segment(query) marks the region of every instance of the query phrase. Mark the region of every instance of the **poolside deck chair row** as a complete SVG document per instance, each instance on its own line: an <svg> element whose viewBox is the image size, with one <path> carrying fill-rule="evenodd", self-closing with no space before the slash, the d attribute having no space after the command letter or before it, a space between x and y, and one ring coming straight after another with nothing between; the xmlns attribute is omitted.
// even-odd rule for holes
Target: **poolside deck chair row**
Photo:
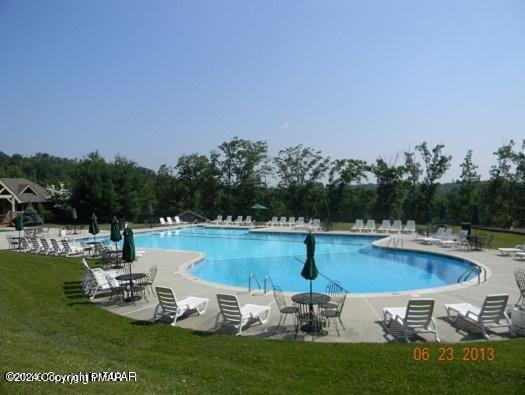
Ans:
<svg viewBox="0 0 525 395"><path fill-rule="evenodd" d="M183 221L178 217L180 216L174 216L173 219L170 217L166 217L166 220L164 217L160 217L159 220L160 224L163 226L180 226L188 224L188 222Z"/></svg>
<svg viewBox="0 0 525 395"><path fill-rule="evenodd" d="M59 255L66 256L83 255L84 253L82 247L71 243L66 239L57 239L53 238L49 239L32 237L28 238L23 237L19 238L8 239L9 246L12 250L20 252L33 253L47 255Z"/></svg>
<svg viewBox="0 0 525 395"><path fill-rule="evenodd" d="M485 339L489 339L488 329L505 327L509 328L510 334L514 337L514 332L511 320L505 311L508 301L509 295L505 294L494 294L486 297L481 307L476 307L469 303L444 304L444 307L449 321L453 326L460 320L465 321L478 328ZM394 325L401 327L406 341L410 343L410 337L415 334L420 333L434 333L436 342L440 342L438 332L435 320L432 316L434 308L434 299L410 299L406 307L389 307L383 308L384 321L387 329L393 329Z"/></svg>
<svg viewBox="0 0 525 395"><path fill-rule="evenodd" d="M375 220L371 219L367 220L366 226L362 219L357 219L352 227L352 231L357 232L368 232L389 233L402 233L411 234L416 233L416 224L414 220L407 220L406 224L403 228L401 220L394 220L392 224L390 220L383 220L381 225L376 228Z"/></svg>
<svg viewBox="0 0 525 395"><path fill-rule="evenodd" d="M288 218L283 216L281 217L272 217L272 220L267 222L265 226L272 227L278 227L302 230L321 230L321 224L320 219L310 219L310 222L305 222L305 217L299 217L296 221L296 217L292 217Z"/></svg>
<svg viewBox="0 0 525 395"><path fill-rule="evenodd" d="M236 220L233 220L231 215L227 216L223 221L223 215L218 215L216 219L212 221L209 221L209 223L217 225L224 225L229 226L227 225L240 226L254 226L256 221L252 219L252 216L248 216L244 219L243 220L243 216L237 216Z"/></svg>
<svg viewBox="0 0 525 395"><path fill-rule="evenodd" d="M236 295L216 294L219 307L219 312L217 315L215 324L216 328L221 327L232 328L235 334L239 335L248 324L256 322L263 324L267 322L269 318L271 307L267 306L252 304L246 304L241 307ZM173 289L165 287L157 287L155 288L159 303L156 308L153 316L153 320L160 318L167 318L171 321L171 325L175 326L179 317L193 313L200 315L205 313L209 302L208 298L190 296L180 300L178 300Z"/></svg>

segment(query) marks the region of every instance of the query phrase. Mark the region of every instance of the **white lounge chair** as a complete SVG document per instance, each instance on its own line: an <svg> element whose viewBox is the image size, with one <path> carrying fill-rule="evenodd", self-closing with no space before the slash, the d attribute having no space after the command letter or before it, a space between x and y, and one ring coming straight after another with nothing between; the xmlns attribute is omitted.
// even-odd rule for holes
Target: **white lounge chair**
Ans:
<svg viewBox="0 0 525 395"><path fill-rule="evenodd" d="M512 336L514 334L511 321L505 311L509 296L506 294L494 294L486 297L481 308L476 307L468 303L448 304L444 305L448 317L453 325L460 317L481 329L482 334L485 339L489 339L487 329L498 327L508 327ZM452 318L451 312L456 313L456 317Z"/></svg>
<svg viewBox="0 0 525 395"><path fill-rule="evenodd" d="M232 216L230 215L228 215L224 221L221 223L224 225L230 225L232 222Z"/></svg>
<svg viewBox="0 0 525 395"><path fill-rule="evenodd" d="M278 224L280 226L286 226L287 224L287 218L285 217L281 217Z"/></svg>
<svg viewBox="0 0 525 395"><path fill-rule="evenodd" d="M402 232L403 233L411 234L416 233L416 222L413 220L407 220L406 225L403 229Z"/></svg>
<svg viewBox="0 0 525 395"><path fill-rule="evenodd" d="M278 224L278 217L272 217L272 220L267 222L266 226L277 226Z"/></svg>
<svg viewBox="0 0 525 395"><path fill-rule="evenodd" d="M434 299L410 299L406 307L391 307L383 308L384 319L387 329L392 329L392 325L395 323L402 326L404 335L406 341L410 343L410 336L417 333L433 333L437 342L441 341L439 339L436 323L432 316L434 307Z"/></svg>
<svg viewBox="0 0 525 395"><path fill-rule="evenodd" d="M442 241L445 235L445 228L443 227L439 227L435 233L429 236L423 237L418 237L416 241L421 242L425 244L433 244L438 243Z"/></svg>
<svg viewBox="0 0 525 395"><path fill-rule="evenodd" d="M81 246L79 246L71 245L68 240L62 238L61 242L63 247L60 254L65 256L68 257L72 255L84 255L84 252Z"/></svg>
<svg viewBox="0 0 525 395"><path fill-rule="evenodd" d="M255 223L254 219L253 221L251 216L247 216L244 222L245 225L249 226L253 226Z"/></svg>
<svg viewBox="0 0 525 395"><path fill-rule="evenodd" d="M238 225L242 225L244 224L243 217L244 216L237 216L237 218L233 223L233 224Z"/></svg>
<svg viewBox="0 0 525 395"><path fill-rule="evenodd" d="M402 228L402 224L401 220L394 220L392 225L389 230L389 233L401 233Z"/></svg>
<svg viewBox="0 0 525 395"><path fill-rule="evenodd" d="M439 242L442 246L447 247L469 247L469 244L467 239L468 231L466 230L460 230L460 232L456 235L451 238L442 240Z"/></svg>
<svg viewBox="0 0 525 395"><path fill-rule="evenodd" d="M313 230L313 231L317 230L321 230L321 224L319 219L313 219L313 221L307 226L308 230Z"/></svg>
<svg viewBox="0 0 525 395"><path fill-rule="evenodd" d="M524 244L518 245L517 245L513 248L498 248L498 252L499 251L501 255L506 256L510 256L513 254L515 254L519 256L518 253L524 253L525 251L525 242Z"/></svg>
<svg viewBox="0 0 525 395"><path fill-rule="evenodd" d="M223 220L222 215L218 215L216 219L212 221L210 221L210 223L217 224L219 224L223 222Z"/></svg>
<svg viewBox="0 0 525 395"><path fill-rule="evenodd" d="M375 230L375 220L371 219L367 220L366 226L363 229L364 232L374 232Z"/></svg>
<svg viewBox="0 0 525 395"><path fill-rule="evenodd" d="M180 216L175 216L174 219L175 224L178 225L183 225L189 223L184 221L183 221L178 217Z"/></svg>
<svg viewBox="0 0 525 395"><path fill-rule="evenodd" d="M390 229L391 225L390 224L390 220L383 220L381 225L378 229L377 231L381 233L387 233Z"/></svg>
<svg viewBox="0 0 525 395"><path fill-rule="evenodd" d="M230 326L234 328L236 332L236 336L240 334L244 326L252 322L258 322L261 324L267 323L271 310L270 306L266 306L251 304L246 304L241 309L237 297L233 295L217 294L217 299L220 311L217 316L216 323L216 328L220 324L226 326Z"/></svg>
<svg viewBox="0 0 525 395"><path fill-rule="evenodd" d="M167 224L164 218L162 217L159 218L160 223L162 226L166 226Z"/></svg>
<svg viewBox="0 0 525 395"><path fill-rule="evenodd" d="M200 315L205 313L209 300L208 298L195 297L191 296L178 301L172 288L162 287L155 287L156 294L159 302L155 310L153 319L156 320L158 315L168 317L173 320L171 325L175 327L177 319L183 315L195 312Z"/></svg>
<svg viewBox="0 0 525 395"><path fill-rule="evenodd" d="M290 217L287 223L287 226L291 227L295 226L295 217Z"/></svg>
<svg viewBox="0 0 525 395"><path fill-rule="evenodd" d="M357 232L362 232L364 228L364 223L362 219L356 219L355 223L352 228L352 231Z"/></svg>
<svg viewBox="0 0 525 395"><path fill-rule="evenodd" d="M306 226L304 221L304 217L299 217L297 221L295 222L294 227L295 228L299 229L301 228L305 228L305 226Z"/></svg>
<svg viewBox="0 0 525 395"><path fill-rule="evenodd" d="M173 226L174 224L174 222L173 222L171 217L166 217L167 223L169 226Z"/></svg>

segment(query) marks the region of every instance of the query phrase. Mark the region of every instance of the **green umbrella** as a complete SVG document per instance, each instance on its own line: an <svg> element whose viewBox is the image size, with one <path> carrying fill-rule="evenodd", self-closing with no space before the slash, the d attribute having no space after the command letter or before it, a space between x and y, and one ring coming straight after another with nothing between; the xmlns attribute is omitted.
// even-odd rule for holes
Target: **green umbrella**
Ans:
<svg viewBox="0 0 525 395"><path fill-rule="evenodd" d="M19 233L19 249L21 245L20 242L20 233L24 228L23 218L22 215L18 214L15 219L14 224L15 224L15 228Z"/></svg>
<svg viewBox="0 0 525 395"><path fill-rule="evenodd" d="M117 218L114 216L112 221L111 228L110 240L114 242L115 244L116 250L117 248L117 244L121 239L122 241L122 236L120 230L120 224Z"/></svg>
<svg viewBox="0 0 525 395"><path fill-rule="evenodd" d="M310 232L306 237L304 241L306 245L307 249L307 258L301 273L302 277L310 281L310 294L312 294L312 280L316 279L318 275L318 271L315 262L314 253L315 255L315 240L314 235Z"/></svg>
<svg viewBox="0 0 525 395"><path fill-rule="evenodd" d="M256 203L249 208L255 210L256 210L256 217L259 217L259 210L267 210L268 208L263 205L259 203Z"/></svg>
<svg viewBox="0 0 525 395"><path fill-rule="evenodd" d="M100 232L99 226L98 224L96 215L93 212L89 228L89 233L93 234L95 240L97 234Z"/></svg>
<svg viewBox="0 0 525 395"><path fill-rule="evenodd" d="M131 273L131 264L135 259L135 248L134 243L133 232L129 226L123 231L124 239L122 253L122 259L126 262L130 263L130 275Z"/></svg>

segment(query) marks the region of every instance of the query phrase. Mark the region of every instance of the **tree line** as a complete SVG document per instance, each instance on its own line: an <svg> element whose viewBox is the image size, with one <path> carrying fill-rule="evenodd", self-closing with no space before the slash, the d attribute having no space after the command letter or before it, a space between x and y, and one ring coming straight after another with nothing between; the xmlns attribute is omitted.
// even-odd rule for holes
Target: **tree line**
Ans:
<svg viewBox="0 0 525 395"><path fill-rule="evenodd" d="M419 223L450 223L470 222L507 228L523 225L525 206L525 140L519 144L513 141L503 145L494 152L495 163L491 166L488 179L482 181L470 149L466 152L461 165L461 176L454 183L443 186L440 181L451 166L451 156L446 154L444 145L429 146L425 141L391 162L379 157L373 163L351 158L331 159L311 147L300 145L281 149L275 157L270 157L267 141L252 141L236 137L205 154L184 154L172 165L164 164L155 172L121 156L108 161L95 151L80 159L67 159L40 153L30 157L0 153L0 177L26 177L44 186L61 185L61 191L53 195L53 208L76 208L80 220L86 221L93 211L105 222L115 216L133 221L147 221L160 216L171 216L189 209L210 218L220 214L244 215L251 214L249 207L257 202L269 207L264 216L277 215L315 217L328 222L353 222L356 218L395 219L414 219Z"/></svg>

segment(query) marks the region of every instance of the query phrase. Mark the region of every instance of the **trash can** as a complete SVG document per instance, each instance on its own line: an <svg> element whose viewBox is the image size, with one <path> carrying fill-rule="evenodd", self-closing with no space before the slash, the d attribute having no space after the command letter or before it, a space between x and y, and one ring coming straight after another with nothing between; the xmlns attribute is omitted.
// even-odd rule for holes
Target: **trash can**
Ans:
<svg viewBox="0 0 525 395"><path fill-rule="evenodd" d="M461 229L463 230L467 230L468 234L467 235L471 236L471 223L467 222L463 223L461 223Z"/></svg>

